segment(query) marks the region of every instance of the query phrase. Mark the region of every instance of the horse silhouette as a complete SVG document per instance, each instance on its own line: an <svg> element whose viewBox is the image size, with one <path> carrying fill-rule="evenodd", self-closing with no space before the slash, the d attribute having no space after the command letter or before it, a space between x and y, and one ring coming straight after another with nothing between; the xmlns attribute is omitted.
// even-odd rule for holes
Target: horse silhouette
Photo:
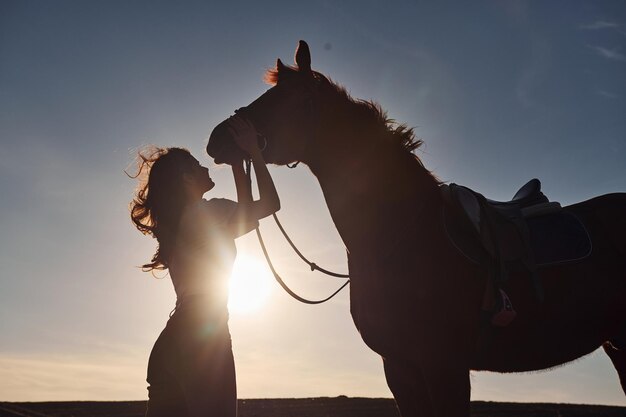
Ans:
<svg viewBox="0 0 626 417"><path fill-rule="evenodd" d="M299 161L307 165L318 179L335 225L347 249L351 284L350 297L352 318L366 344L383 357L385 376L402 416L469 417L470 391L469 370L518 372L548 369L579 358L603 346L613 363L626 391L626 193L607 194L560 209L579 220L590 238L593 249L584 259L554 264L535 270L543 294L540 298L527 270L512 268L506 280L506 292L516 307L517 317L506 327L496 327L480 319L485 309L486 291L494 282L489 266L467 258L450 242L442 216L446 205L441 184L413 152L421 143L407 126L393 123L375 103L352 99L344 89L312 69L308 45L300 40L293 67L280 62L265 75L272 88L238 112L251 120L265 140L264 156L267 162L282 165ZM218 163L228 162L239 152L222 122L211 134L206 152Z"/></svg>

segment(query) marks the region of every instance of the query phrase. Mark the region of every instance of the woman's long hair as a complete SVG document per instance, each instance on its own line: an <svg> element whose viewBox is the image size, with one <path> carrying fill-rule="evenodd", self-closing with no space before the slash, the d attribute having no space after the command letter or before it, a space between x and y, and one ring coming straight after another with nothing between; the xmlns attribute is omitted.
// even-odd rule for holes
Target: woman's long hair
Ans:
<svg viewBox="0 0 626 417"><path fill-rule="evenodd" d="M130 204L130 213L132 221L138 230L157 239L158 243L157 249L150 262L142 265L142 271L150 271L167 269L172 250L174 246L178 225L185 202L183 182L183 174L190 169L193 158L187 149L174 147L170 148L149 147L138 152L137 162L138 170L136 175L128 175L132 178L139 178L140 183L134 198Z"/></svg>

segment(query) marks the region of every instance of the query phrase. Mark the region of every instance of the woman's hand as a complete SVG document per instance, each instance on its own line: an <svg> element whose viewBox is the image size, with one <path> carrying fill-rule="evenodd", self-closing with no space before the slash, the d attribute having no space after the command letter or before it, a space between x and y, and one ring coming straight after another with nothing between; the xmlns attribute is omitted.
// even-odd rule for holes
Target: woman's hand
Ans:
<svg viewBox="0 0 626 417"><path fill-rule="evenodd" d="M228 129L238 147L243 151L249 155L259 151L257 135L256 129L254 127L251 122L241 116L235 115L228 119Z"/></svg>

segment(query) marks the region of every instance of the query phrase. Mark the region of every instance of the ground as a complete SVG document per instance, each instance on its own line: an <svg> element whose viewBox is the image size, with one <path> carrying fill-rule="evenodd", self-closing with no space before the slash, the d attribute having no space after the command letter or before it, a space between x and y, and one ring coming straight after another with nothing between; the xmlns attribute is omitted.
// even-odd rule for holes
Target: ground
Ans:
<svg viewBox="0 0 626 417"><path fill-rule="evenodd" d="M399 417L392 399L350 398L341 396L334 398L281 399L257 399L239 400L239 417ZM145 410L145 401L132 401L130 402L38 402L22 403L0 402L0 417L142 417ZM517 403L473 402L471 417L626 417L626 407L560 404Z"/></svg>

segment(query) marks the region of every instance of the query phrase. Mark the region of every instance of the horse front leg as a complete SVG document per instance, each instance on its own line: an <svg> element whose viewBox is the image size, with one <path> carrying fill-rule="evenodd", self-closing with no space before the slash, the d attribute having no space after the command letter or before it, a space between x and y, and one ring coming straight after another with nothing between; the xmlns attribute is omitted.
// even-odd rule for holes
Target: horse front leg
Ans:
<svg viewBox="0 0 626 417"><path fill-rule="evenodd" d="M453 365L455 360L430 360L420 366L410 361L394 358L384 358L384 367L386 379L402 417L470 417L470 390L469 367L460 365Z"/></svg>
<svg viewBox="0 0 626 417"><path fill-rule="evenodd" d="M427 360L421 365L433 410L432 417L470 417L470 382L469 365L460 364L456 363L456 358L448 358L444 356L437 360Z"/></svg>
<svg viewBox="0 0 626 417"><path fill-rule="evenodd" d="M393 395L399 411L402 417L410 417L419 416L421 408L432 409L423 376L416 367L409 362L394 358L383 358L384 370L387 383Z"/></svg>

